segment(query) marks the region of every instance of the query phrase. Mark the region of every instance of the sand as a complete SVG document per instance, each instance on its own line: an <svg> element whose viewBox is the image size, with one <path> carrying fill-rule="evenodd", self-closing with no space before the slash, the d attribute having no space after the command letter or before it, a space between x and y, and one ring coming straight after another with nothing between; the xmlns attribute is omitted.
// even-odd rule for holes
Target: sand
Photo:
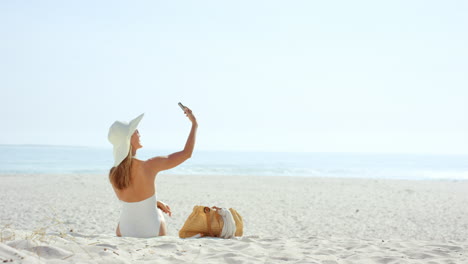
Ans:
<svg viewBox="0 0 468 264"><path fill-rule="evenodd" d="M72 174L68 175L0 175L0 262L19 263L281 263L455 263L468 263L468 181L420 181L283 177L191 176L163 174L158 176L158 198L173 207L173 218L166 217L168 224L168 236L148 239L118 238L114 234L120 211L119 203L105 175ZM216 205L222 207L233 207L243 216L245 224L244 237L228 240L213 238L191 239L178 239L178 232L194 205Z"/></svg>

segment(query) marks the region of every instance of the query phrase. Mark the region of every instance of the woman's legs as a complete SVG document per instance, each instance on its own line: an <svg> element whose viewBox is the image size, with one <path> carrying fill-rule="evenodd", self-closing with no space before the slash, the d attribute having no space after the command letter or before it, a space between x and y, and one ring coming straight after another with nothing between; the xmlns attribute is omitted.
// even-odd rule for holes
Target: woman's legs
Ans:
<svg viewBox="0 0 468 264"><path fill-rule="evenodd" d="M159 208L157 209L158 211L160 222L160 227L159 236L165 236L167 233L166 224L164 216L161 210Z"/></svg>
<svg viewBox="0 0 468 264"><path fill-rule="evenodd" d="M119 237L121 237L120 228L119 223L116 230L116 235Z"/></svg>

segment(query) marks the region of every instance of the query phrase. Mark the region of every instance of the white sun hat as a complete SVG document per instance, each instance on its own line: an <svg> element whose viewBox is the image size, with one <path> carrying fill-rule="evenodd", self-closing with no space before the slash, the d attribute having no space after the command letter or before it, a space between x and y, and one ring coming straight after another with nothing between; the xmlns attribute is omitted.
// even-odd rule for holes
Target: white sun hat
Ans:
<svg viewBox="0 0 468 264"><path fill-rule="evenodd" d="M131 142L130 144L132 134L135 132L139 123L143 117L144 113L127 123L128 122L116 121L114 122L109 129L108 139L113 146L114 167L118 166L128 155L130 148Z"/></svg>

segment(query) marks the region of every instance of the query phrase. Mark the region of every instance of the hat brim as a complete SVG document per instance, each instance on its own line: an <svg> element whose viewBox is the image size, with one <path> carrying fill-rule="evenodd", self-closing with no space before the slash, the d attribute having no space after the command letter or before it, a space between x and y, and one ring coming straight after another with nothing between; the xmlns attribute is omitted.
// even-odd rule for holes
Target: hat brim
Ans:
<svg viewBox="0 0 468 264"><path fill-rule="evenodd" d="M130 149L131 143L131 138L133 134L136 130L138 126L144 115L144 113L143 113L137 117L129 122L128 127L127 137L126 140L117 146L114 146L113 150L114 160L114 167L118 166L128 155Z"/></svg>
<svg viewBox="0 0 468 264"><path fill-rule="evenodd" d="M130 141L128 140L117 146L114 146L113 150L114 160L114 167L117 167L128 155L128 153L130 149Z"/></svg>
<svg viewBox="0 0 468 264"><path fill-rule="evenodd" d="M129 137L131 137L133 133L134 133L138 126L138 125L142 119L144 115L144 113L141 114L137 117L134 119L130 121L129 126Z"/></svg>

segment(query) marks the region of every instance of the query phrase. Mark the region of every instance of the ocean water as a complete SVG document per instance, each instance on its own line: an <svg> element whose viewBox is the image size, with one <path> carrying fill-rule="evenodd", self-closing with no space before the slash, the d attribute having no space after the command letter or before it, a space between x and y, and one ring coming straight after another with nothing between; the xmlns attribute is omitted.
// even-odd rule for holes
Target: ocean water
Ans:
<svg viewBox="0 0 468 264"><path fill-rule="evenodd" d="M427 155L405 154L373 154L351 153L318 153L242 152L200 151L196 150L191 159L179 166L166 172L174 174L245 175L268 176L336 177L353 178L375 178L421 180L431 179L440 180L468 180L468 155ZM46 173L60 174L73 173L107 173L112 165L112 148L58 146L26 145L0 145L0 174L23 174ZM144 148L138 151L138 158L145 159L156 156L169 154L177 150L153 150Z"/></svg>

